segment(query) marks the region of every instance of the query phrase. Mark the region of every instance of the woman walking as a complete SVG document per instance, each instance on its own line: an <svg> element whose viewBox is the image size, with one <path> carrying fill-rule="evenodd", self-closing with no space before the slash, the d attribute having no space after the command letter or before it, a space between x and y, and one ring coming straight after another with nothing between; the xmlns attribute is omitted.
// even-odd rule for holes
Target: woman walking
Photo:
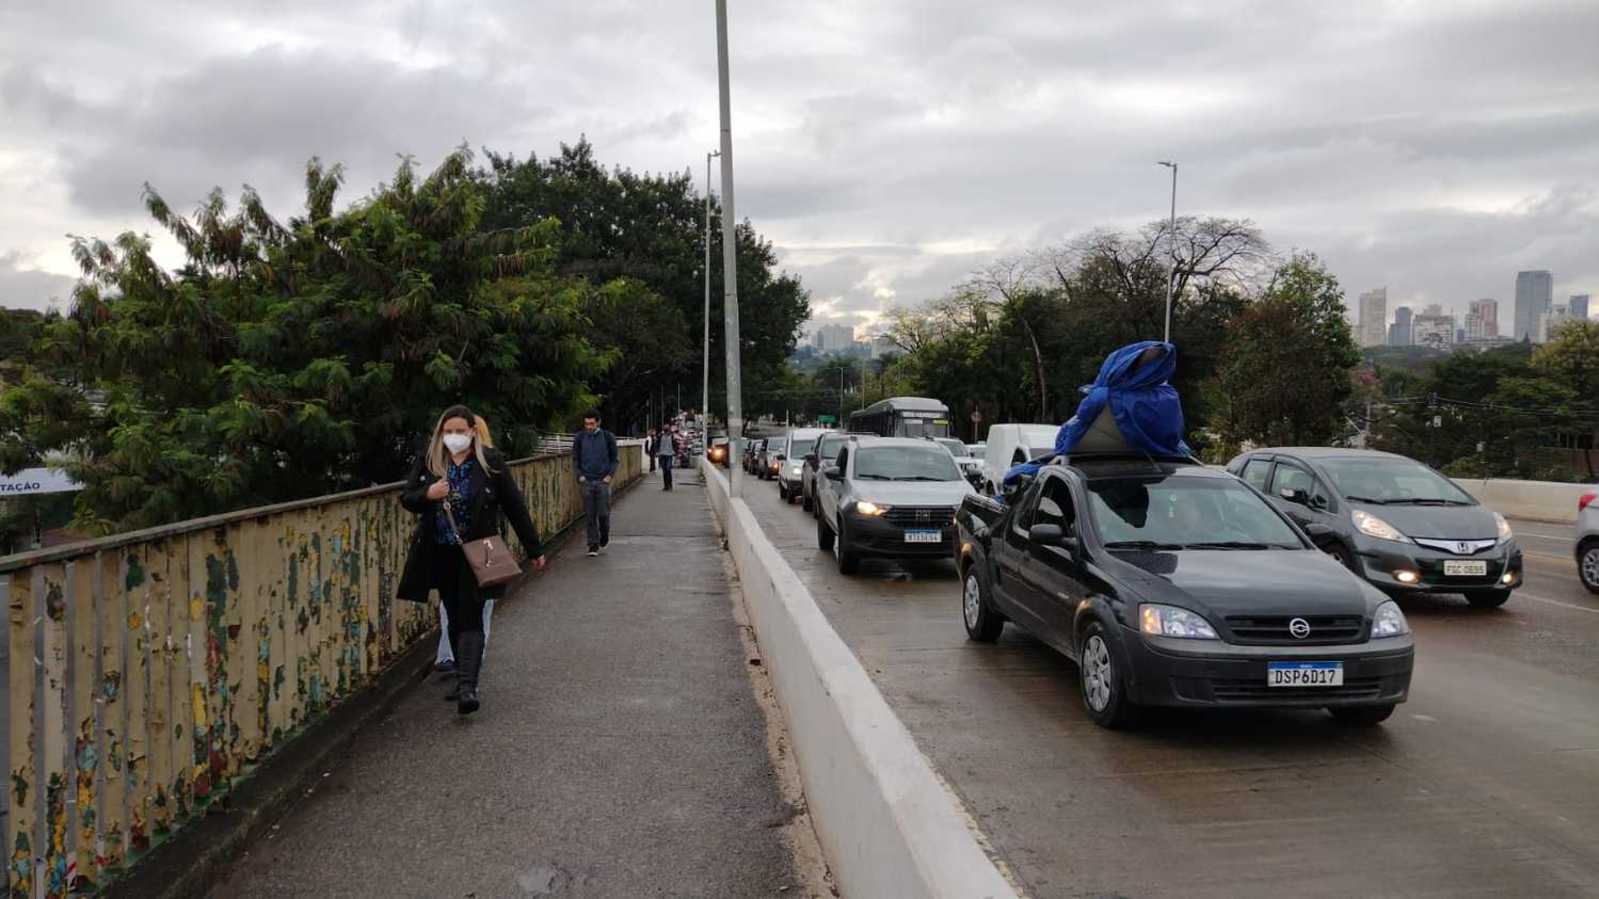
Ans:
<svg viewBox="0 0 1599 899"><path fill-rule="evenodd" d="M455 654L450 639L448 612L442 601L438 608L440 632L436 656L435 671L453 675L455 671ZM485 450L493 448L494 444L486 418L477 414L474 428L480 444ZM495 603L493 599L486 599L484 603L483 621L484 655L491 636L492 611ZM446 701L457 702L459 690L458 685L445 696ZM499 532L504 536L503 525Z"/></svg>
<svg viewBox="0 0 1599 899"><path fill-rule="evenodd" d="M459 714L470 714L480 708L478 686L484 641L484 602L501 596L504 586L480 588L462 550L462 542L499 536L502 513L514 528L537 571L546 565L539 535L501 453L485 445L477 430L477 419L466 406L452 406L440 416L424 453L413 467L401 495L402 506L420 516L398 592L399 599L426 603L430 589L437 589L447 615L448 633L456 661Z"/></svg>

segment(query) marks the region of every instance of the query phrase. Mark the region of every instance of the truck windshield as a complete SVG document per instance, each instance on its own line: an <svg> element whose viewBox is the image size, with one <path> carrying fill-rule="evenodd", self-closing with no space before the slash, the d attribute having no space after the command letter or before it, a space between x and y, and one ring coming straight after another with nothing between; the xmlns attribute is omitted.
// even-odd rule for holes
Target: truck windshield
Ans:
<svg viewBox="0 0 1599 899"><path fill-rule="evenodd" d="M1215 549L1304 549L1296 533L1255 493L1232 479L1173 476L1092 479L1087 483L1092 517L1108 548L1146 548L1151 544L1174 548Z"/></svg>
<svg viewBox="0 0 1599 899"><path fill-rule="evenodd" d="M854 477L871 480L940 481L956 481L962 478L950 454L941 448L929 446L889 446L885 447L864 447L856 451Z"/></svg>

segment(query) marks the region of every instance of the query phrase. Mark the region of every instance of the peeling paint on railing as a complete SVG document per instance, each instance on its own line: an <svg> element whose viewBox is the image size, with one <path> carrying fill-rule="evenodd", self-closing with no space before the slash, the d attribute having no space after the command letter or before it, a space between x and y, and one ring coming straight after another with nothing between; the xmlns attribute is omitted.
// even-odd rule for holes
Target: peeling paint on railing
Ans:
<svg viewBox="0 0 1599 899"><path fill-rule="evenodd" d="M6 770L5 889L12 899L92 891L226 794L234 781L334 706L368 684L435 624L434 610L393 598L416 518L399 507L397 486L391 486L193 521L0 559L0 582L9 615L4 759ZM565 454L513 462L513 472L544 535L559 531L581 517L581 498ZM618 484L638 478L643 455L637 444L626 444Z"/></svg>

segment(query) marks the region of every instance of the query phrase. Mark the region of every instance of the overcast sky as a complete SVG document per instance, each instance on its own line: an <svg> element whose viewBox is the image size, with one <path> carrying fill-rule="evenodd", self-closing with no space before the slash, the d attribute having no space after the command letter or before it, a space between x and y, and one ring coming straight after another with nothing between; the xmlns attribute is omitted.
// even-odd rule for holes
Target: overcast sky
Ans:
<svg viewBox="0 0 1599 899"><path fill-rule="evenodd" d="M733 0L731 15L734 138L739 216L753 219L811 291L816 319L868 325L885 307L933 298L993 256L1060 242L1095 226L1133 227L1166 214L1169 183L1156 159L1179 160L1178 213L1253 218L1278 249L1314 249L1338 275L1348 295L1387 285L1391 305L1501 300L1501 329L1509 331L1515 271L1534 267L1553 271L1556 303L1572 293L1599 293L1599 2L1310 2L1210 0L1123 3ZM140 3L6 0L0 21L0 305L42 307L71 290L67 233L103 236L153 228L138 199L148 180L178 209L190 209L210 187L256 186L280 219L301 209L304 162L313 155L348 166L347 200L390 176L399 153L430 166L457 144L544 155L586 133L607 165L697 173L718 137L712 1L442 2L150 0Z"/></svg>

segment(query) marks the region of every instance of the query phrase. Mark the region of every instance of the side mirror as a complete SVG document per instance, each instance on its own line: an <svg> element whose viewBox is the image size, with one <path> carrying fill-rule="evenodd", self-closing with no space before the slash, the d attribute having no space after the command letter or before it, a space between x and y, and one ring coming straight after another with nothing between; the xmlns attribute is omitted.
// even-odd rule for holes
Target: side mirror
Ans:
<svg viewBox="0 0 1599 899"><path fill-rule="evenodd" d="M1288 488L1284 488L1279 493L1282 499L1297 504L1309 506L1310 500L1308 492L1302 489Z"/></svg>
<svg viewBox="0 0 1599 899"><path fill-rule="evenodd" d="M1036 524L1029 529L1029 538L1034 544L1049 546L1059 546L1065 539L1064 531L1059 525L1049 524Z"/></svg>
<svg viewBox="0 0 1599 899"><path fill-rule="evenodd" d="M1307 506L1313 510L1324 511L1329 507L1329 503L1326 497L1319 494L1308 497Z"/></svg>
<svg viewBox="0 0 1599 899"><path fill-rule="evenodd" d="M818 462L818 456L814 453L807 453L803 458L804 462L808 463L815 467Z"/></svg>
<svg viewBox="0 0 1599 899"><path fill-rule="evenodd" d="M1305 525L1305 530L1314 545L1320 548L1325 549L1337 540L1336 532L1331 528L1325 525L1314 523Z"/></svg>
<svg viewBox="0 0 1599 899"><path fill-rule="evenodd" d="M842 481L844 476L842 470L835 464L824 469L824 476L828 479L834 481Z"/></svg>
<svg viewBox="0 0 1599 899"><path fill-rule="evenodd" d="M775 460L779 462L786 461L787 457L783 454L780 453L775 456Z"/></svg>

